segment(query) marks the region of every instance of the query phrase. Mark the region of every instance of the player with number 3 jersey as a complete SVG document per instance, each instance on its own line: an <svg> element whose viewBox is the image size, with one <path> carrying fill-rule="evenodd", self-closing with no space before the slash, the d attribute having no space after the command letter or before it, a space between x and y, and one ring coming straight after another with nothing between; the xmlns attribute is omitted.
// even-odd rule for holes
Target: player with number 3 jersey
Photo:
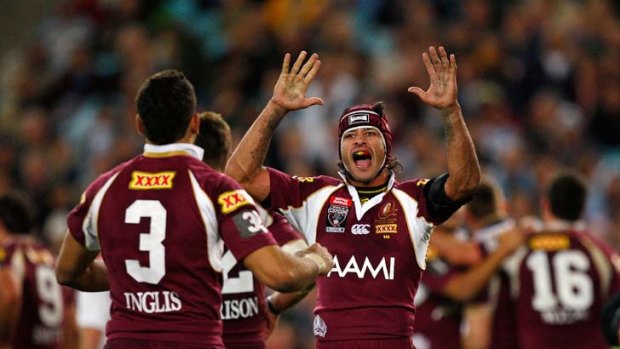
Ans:
<svg viewBox="0 0 620 349"><path fill-rule="evenodd" d="M86 190L79 205L68 216L69 231L65 238L57 267L57 278L62 283L85 291L111 290L111 319L108 323L106 348L223 348L220 314L224 243L236 259L243 262L263 283L277 289L288 291L306 288L321 273L326 273L331 267L331 255L318 244L295 256L282 252L265 226L251 197L232 179L210 168L202 162L203 149L193 144L199 128L199 118L195 110L196 100L193 87L181 72L168 70L155 74L144 83L138 94L136 124L139 132L147 138L143 153L100 176ZM105 266L94 260L100 250Z"/></svg>

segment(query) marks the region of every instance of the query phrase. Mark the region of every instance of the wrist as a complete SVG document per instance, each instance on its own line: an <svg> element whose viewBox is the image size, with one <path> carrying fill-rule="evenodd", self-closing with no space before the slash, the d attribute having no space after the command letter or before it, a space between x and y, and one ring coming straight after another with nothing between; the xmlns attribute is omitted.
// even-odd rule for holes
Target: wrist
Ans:
<svg viewBox="0 0 620 349"><path fill-rule="evenodd" d="M318 269L319 274L327 272L327 264L321 256L315 253L311 252L304 254L302 257L310 260L315 263Z"/></svg>
<svg viewBox="0 0 620 349"><path fill-rule="evenodd" d="M281 118L282 117L289 111L287 108L280 104L272 97L267 104L267 109L269 110L270 114Z"/></svg>
<svg viewBox="0 0 620 349"><path fill-rule="evenodd" d="M461 109L460 105L458 101L453 104L441 109L441 113L444 118L446 118L450 119L456 117L460 117L461 113Z"/></svg>

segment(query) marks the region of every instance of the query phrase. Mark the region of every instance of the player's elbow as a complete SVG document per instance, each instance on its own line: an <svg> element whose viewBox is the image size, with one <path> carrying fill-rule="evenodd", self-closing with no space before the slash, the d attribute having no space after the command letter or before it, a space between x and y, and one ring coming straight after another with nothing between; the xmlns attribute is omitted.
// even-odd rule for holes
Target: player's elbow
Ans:
<svg viewBox="0 0 620 349"><path fill-rule="evenodd" d="M58 266L57 266L55 271L57 282L62 285L67 286L71 286L73 282L74 282L76 278L75 274L71 271Z"/></svg>
<svg viewBox="0 0 620 349"><path fill-rule="evenodd" d="M234 179L245 187L244 184L251 183L253 177L251 172L246 168L239 163L234 157L231 157L226 164L225 169L225 174L226 174Z"/></svg>

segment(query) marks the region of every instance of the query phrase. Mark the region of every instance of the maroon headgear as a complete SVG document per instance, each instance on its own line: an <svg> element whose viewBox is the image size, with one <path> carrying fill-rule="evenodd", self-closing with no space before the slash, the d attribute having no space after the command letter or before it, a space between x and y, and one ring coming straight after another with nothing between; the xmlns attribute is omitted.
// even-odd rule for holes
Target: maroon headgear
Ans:
<svg viewBox="0 0 620 349"><path fill-rule="evenodd" d="M382 133L386 147L386 159L384 165L389 164L392 158L392 134L382 103L378 103L374 105L366 104L355 105L344 110L340 118L338 128L338 151L340 159L341 155L340 149L343 135L345 131L351 128L362 126L368 126L375 127Z"/></svg>

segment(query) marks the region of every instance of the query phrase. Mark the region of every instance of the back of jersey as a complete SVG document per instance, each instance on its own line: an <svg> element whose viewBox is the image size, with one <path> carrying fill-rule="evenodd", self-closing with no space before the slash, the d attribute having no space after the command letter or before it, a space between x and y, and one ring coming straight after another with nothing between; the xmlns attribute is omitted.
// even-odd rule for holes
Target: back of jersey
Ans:
<svg viewBox="0 0 620 349"><path fill-rule="evenodd" d="M60 348L64 315L64 302L62 288L56 281L53 256L44 246L35 242L23 241L12 244L5 249L6 264L12 268L22 283L22 301L18 323L12 341L12 348L18 348L49 349Z"/></svg>
<svg viewBox="0 0 620 349"><path fill-rule="evenodd" d="M147 153L119 166L95 181L86 191L83 202L70 213L68 221L71 234L89 250L100 250L108 270L112 303L111 318L106 330L108 340L121 339L137 339L183 343L194 343L213 348L223 347L221 336L222 328L219 312L221 301L221 260L224 240L238 260L257 248L273 242L270 234L247 235L259 229L259 220L254 222L255 211L250 199L237 183L225 176L214 171L195 158L181 152ZM255 222L257 227L249 226Z"/></svg>
<svg viewBox="0 0 620 349"><path fill-rule="evenodd" d="M600 330L600 311L605 300L618 289L618 276L613 264L611 252L586 233L569 230L565 231L543 232L532 235L528 240L527 247L517 252L512 261L516 267L511 282L511 289L516 298L518 333L521 348L593 348L608 348Z"/></svg>

